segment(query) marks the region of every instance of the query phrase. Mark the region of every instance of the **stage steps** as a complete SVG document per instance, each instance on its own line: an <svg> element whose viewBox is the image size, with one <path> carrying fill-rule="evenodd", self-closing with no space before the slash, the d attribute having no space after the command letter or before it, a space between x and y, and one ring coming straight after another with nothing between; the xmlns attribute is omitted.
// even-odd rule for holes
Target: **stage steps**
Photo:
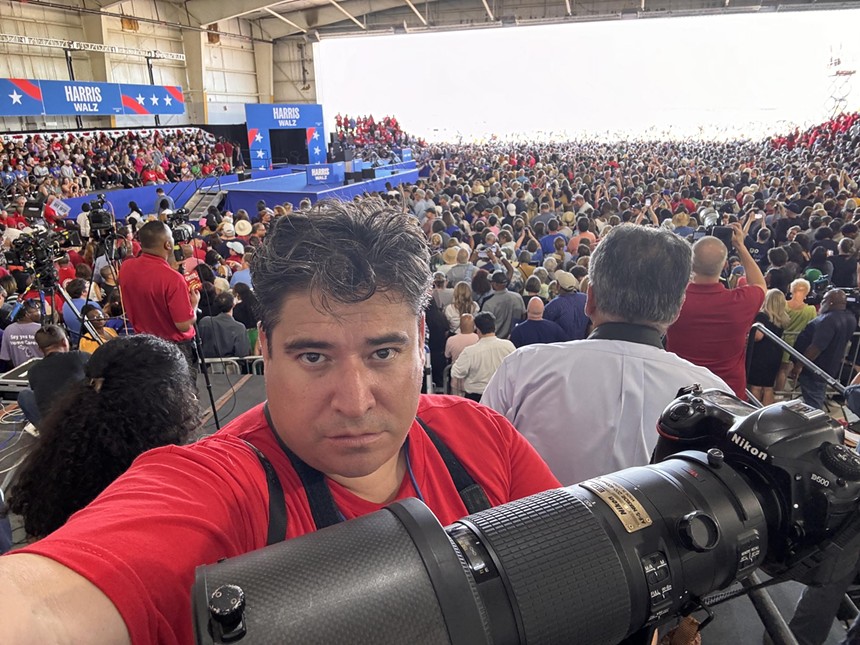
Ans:
<svg viewBox="0 0 860 645"><path fill-rule="evenodd" d="M228 192L224 190L214 190L210 188L203 188L197 190L189 199L185 204L189 209L189 218L192 220L198 220L205 216L210 205L218 205L223 198Z"/></svg>

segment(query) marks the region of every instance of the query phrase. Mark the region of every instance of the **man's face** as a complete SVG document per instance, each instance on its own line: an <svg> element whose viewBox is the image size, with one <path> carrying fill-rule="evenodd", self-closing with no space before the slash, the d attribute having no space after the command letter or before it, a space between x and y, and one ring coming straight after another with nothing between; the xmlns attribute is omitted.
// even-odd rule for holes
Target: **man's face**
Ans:
<svg viewBox="0 0 860 645"><path fill-rule="evenodd" d="M281 309L280 321L269 337L261 331L268 403L275 429L287 445L309 465L336 479L366 477L397 458L416 412L423 370L423 320L401 301L379 293L361 304L333 304L333 313L317 311L307 293L288 296Z"/></svg>

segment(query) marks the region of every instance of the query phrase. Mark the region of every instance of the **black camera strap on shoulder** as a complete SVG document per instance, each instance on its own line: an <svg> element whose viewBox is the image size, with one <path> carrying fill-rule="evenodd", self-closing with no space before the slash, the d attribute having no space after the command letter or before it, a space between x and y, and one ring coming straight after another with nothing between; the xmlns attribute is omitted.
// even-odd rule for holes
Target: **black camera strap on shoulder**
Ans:
<svg viewBox="0 0 860 645"><path fill-rule="evenodd" d="M475 482L450 449L432 429L420 418L416 417L417 421L431 440L445 463L454 484L469 514L475 513L490 508L491 506L484 490Z"/></svg>
<svg viewBox="0 0 860 645"><path fill-rule="evenodd" d="M273 466L266 456L253 444L243 439L244 443L255 453L263 468L266 476L269 498L269 520L267 538L267 545L275 544L283 540L286 535L286 524L287 520L285 512L286 504L283 490L276 472Z"/></svg>
<svg viewBox="0 0 860 645"><path fill-rule="evenodd" d="M330 489L325 479L325 475L307 464L291 451L275 431L267 403L264 407L264 412L268 425L281 449L288 458L301 481L306 493L314 522L317 530L342 522L344 519L334 502ZM419 424L428 436L442 458L454 484L469 514L488 509L491 505L484 491L457 459L453 452L425 422L416 416ZM285 540L287 531L287 521L285 496L279 479L272 464L260 450L246 441L256 454L266 472L267 484L269 491L269 525L267 539L267 546Z"/></svg>

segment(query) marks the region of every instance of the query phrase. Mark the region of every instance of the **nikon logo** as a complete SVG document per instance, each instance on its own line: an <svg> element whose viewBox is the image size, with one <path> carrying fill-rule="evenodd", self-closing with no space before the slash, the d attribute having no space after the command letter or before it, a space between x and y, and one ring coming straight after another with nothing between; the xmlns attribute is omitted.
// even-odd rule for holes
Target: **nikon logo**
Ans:
<svg viewBox="0 0 860 645"><path fill-rule="evenodd" d="M747 440L735 432L731 437L731 441L745 451L749 453L753 456L765 461L768 457L767 453L757 448Z"/></svg>

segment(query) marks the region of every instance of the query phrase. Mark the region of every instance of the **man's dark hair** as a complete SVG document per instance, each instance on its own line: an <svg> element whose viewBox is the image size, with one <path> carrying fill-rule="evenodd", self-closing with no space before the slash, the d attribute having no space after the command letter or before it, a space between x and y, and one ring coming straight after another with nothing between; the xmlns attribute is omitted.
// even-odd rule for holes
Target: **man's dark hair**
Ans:
<svg viewBox="0 0 860 645"><path fill-rule="evenodd" d="M83 294L86 289L87 285L86 281L81 278L76 278L69 281L66 285L66 290L70 298L75 299L82 297Z"/></svg>
<svg viewBox="0 0 860 645"><path fill-rule="evenodd" d="M157 221L151 221L143 225L139 230L138 235L140 244L143 249L151 249L159 247L166 233L167 227L163 222Z"/></svg>
<svg viewBox="0 0 860 645"><path fill-rule="evenodd" d="M638 226L623 225L614 228L604 237L591 256L589 264L589 283L601 312L630 323L656 326L663 329L678 317L692 269L692 250L688 243L669 231Z"/></svg>
<svg viewBox="0 0 860 645"><path fill-rule="evenodd" d="M428 301L431 282L429 267L429 252L423 232L414 219L376 199L369 198L352 202L320 201L310 210L276 220L255 254L251 267L252 280L260 306L260 316L263 330L269 337L280 320L281 308L286 297L297 292L308 292L317 306L329 311L333 303L355 304L366 301L378 293L389 293L403 300L417 316L422 313Z"/></svg>
<svg viewBox="0 0 860 645"><path fill-rule="evenodd" d="M36 343L43 352L52 347L62 344L67 338L65 333L62 328L57 325L46 325L37 330L34 336Z"/></svg>
<svg viewBox="0 0 860 645"><path fill-rule="evenodd" d="M496 332L496 323L494 314L488 311L484 311L475 315L474 320L475 326L483 335Z"/></svg>
<svg viewBox="0 0 860 645"><path fill-rule="evenodd" d="M576 222L577 230L581 233L586 233L589 229L589 219L586 217L579 217Z"/></svg>
<svg viewBox="0 0 860 645"><path fill-rule="evenodd" d="M776 267L783 267L788 261L788 253L783 247L776 247L775 248L769 249L767 253L767 257L770 264Z"/></svg>
<svg viewBox="0 0 860 645"><path fill-rule="evenodd" d="M235 302L232 294L228 292L219 293L215 298L215 306L219 313L229 313L234 307Z"/></svg>

